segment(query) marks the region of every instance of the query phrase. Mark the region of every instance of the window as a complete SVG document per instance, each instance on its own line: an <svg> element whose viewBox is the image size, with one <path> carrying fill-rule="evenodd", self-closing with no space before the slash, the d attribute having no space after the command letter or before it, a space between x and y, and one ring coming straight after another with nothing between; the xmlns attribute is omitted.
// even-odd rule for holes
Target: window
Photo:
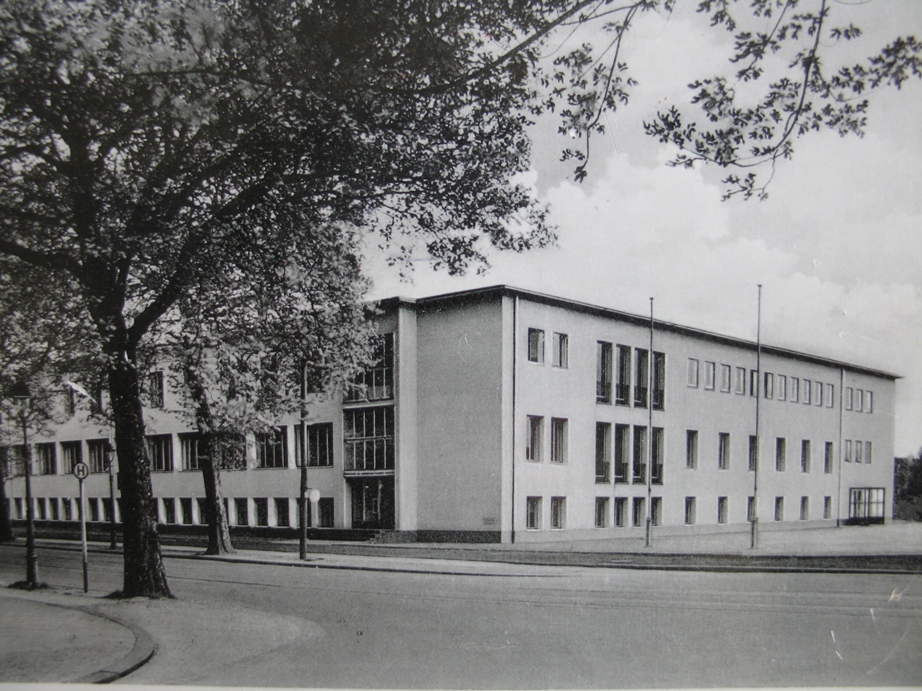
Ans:
<svg viewBox="0 0 922 691"><path fill-rule="evenodd" d="M170 524L176 524L176 514L175 499L171 498L162 498L163 512L163 523ZM90 504L91 512L94 521L98 519L95 503L91 501Z"/></svg>
<svg viewBox="0 0 922 691"><path fill-rule="evenodd" d="M318 517L319 527L324 528L330 528L334 527L334 498L330 497L320 498L318 502Z"/></svg>
<svg viewBox="0 0 922 691"><path fill-rule="evenodd" d="M868 524L884 522L885 489L881 487L858 487L849 489L849 510L848 523Z"/></svg>
<svg viewBox="0 0 922 691"><path fill-rule="evenodd" d="M595 502L595 526L598 528L604 528L608 526L609 506L609 497L596 497Z"/></svg>
<svg viewBox="0 0 922 691"><path fill-rule="evenodd" d="M37 457L37 473L40 475L51 475L56 474L56 448L54 442L50 443L41 443L36 445Z"/></svg>
<svg viewBox="0 0 922 691"><path fill-rule="evenodd" d="M247 498L234 498L235 518L235 524L239 526L245 526L249 525L249 521L248 502Z"/></svg>
<svg viewBox="0 0 922 691"><path fill-rule="evenodd" d="M645 522L645 500L641 497L634 497L632 504L632 525L635 527L643 526Z"/></svg>
<svg viewBox="0 0 922 691"><path fill-rule="evenodd" d="M653 380L652 405L654 410L663 410L665 401L665 353L653 352Z"/></svg>
<svg viewBox="0 0 922 691"><path fill-rule="evenodd" d="M692 358L688 358L687 363L687 387L697 388L699 379L699 360Z"/></svg>
<svg viewBox="0 0 922 691"><path fill-rule="evenodd" d="M542 459L543 418L539 416L527 416L527 428L526 461L540 462Z"/></svg>
<svg viewBox="0 0 922 691"><path fill-rule="evenodd" d="M698 430L686 430L686 467L689 469L694 469L697 467L698 449Z"/></svg>
<svg viewBox="0 0 922 691"><path fill-rule="evenodd" d="M749 435L748 458L749 463L748 465L749 471L757 472L758 462L758 437L755 435Z"/></svg>
<svg viewBox="0 0 922 691"><path fill-rule="evenodd" d="M863 395L864 393L862 389L856 389L855 402L855 410L858 412L863 412Z"/></svg>
<svg viewBox="0 0 922 691"><path fill-rule="evenodd" d="M811 380L805 379L804 378L803 383L802 400L803 404L807 405L811 405Z"/></svg>
<svg viewBox="0 0 922 691"><path fill-rule="evenodd" d="M611 479L610 473L611 459L611 425L607 423L596 422L596 463L595 467L596 483L608 483Z"/></svg>
<svg viewBox="0 0 922 691"><path fill-rule="evenodd" d="M848 386L845 390L845 409L850 411L853 410L853 388Z"/></svg>
<svg viewBox="0 0 922 691"><path fill-rule="evenodd" d="M63 520L68 521L73 520L73 515L72 500L69 498L62 498L62 502Z"/></svg>
<svg viewBox="0 0 922 691"><path fill-rule="evenodd" d="M164 374L161 370L149 373L147 380L147 388L148 402L150 407L160 409L164 408Z"/></svg>
<svg viewBox="0 0 922 691"><path fill-rule="evenodd" d="M255 434L256 457L257 467L262 468L287 468L287 459L286 426L275 427L270 432L260 432Z"/></svg>
<svg viewBox="0 0 922 691"><path fill-rule="evenodd" d="M265 527L269 525L268 506L268 498L254 498L254 505L256 520L256 526Z"/></svg>
<svg viewBox="0 0 922 691"><path fill-rule="evenodd" d="M764 382L764 397L767 399L772 399L774 396L774 378L773 373L765 372L763 376Z"/></svg>
<svg viewBox="0 0 922 691"><path fill-rule="evenodd" d="M778 437L776 440L776 472L784 472L786 465L786 442L785 438Z"/></svg>
<svg viewBox="0 0 922 691"><path fill-rule="evenodd" d="M737 367L735 370L735 393L739 395L745 395L746 385L745 381L746 377L746 369L742 367Z"/></svg>
<svg viewBox="0 0 922 691"><path fill-rule="evenodd" d="M758 397L759 379L759 374L757 370L750 370L750 379L749 386L750 390L749 393L751 397Z"/></svg>
<svg viewBox="0 0 922 691"><path fill-rule="evenodd" d="M526 529L537 530L541 528L541 513L542 497L527 497L526 502Z"/></svg>
<svg viewBox="0 0 922 691"><path fill-rule="evenodd" d="M646 407L648 395L649 357L649 352L645 349L635 348L635 359L634 404L635 407Z"/></svg>
<svg viewBox="0 0 922 691"><path fill-rule="evenodd" d="M705 377L704 388L707 390L714 390L715 386L715 368L716 366L714 362L706 361L705 364Z"/></svg>
<svg viewBox="0 0 922 691"><path fill-rule="evenodd" d="M280 527L290 527L290 521L289 502L288 498L282 497L280 498L275 498L276 521L276 525Z"/></svg>
<svg viewBox="0 0 922 691"><path fill-rule="evenodd" d="M98 498L88 498L87 501L90 511L90 515L89 520L93 522L100 522L100 514ZM164 505L166 518L166 522L171 523L175 523L175 507L172 499L164 499Z"/></svg>
<svg viewBox="0 0 922 691"><path fill-rule="evenodd" d="M826 384L825 389L825 404L827 408L832 408L834 405L834 388L835 388L833 384ZM870 398L869 401L870 404Z"/></svg>
<svg viewBox="0 0 922 691"><path fill-rule="evenodd" d="M307 436L308 467L333 467L333 427L332 423L321 423L319 424L309 425L306 432Z"/></svg>
<svg viewBox="0 0 922 691"><path fill-rule="evenodd" d="M169 472L173 470L173 465L171 435L167 434L163 435L150 435L146 438L147 448L151 464L151 471Z"/></svg>
<svg viewBox="0 0 922 691"><path fill-rule="evenodd" d="M624 527L626 523L626 515L627 499L624 497L615 497L615 527Z"/></svg>
<svg viewBox="0 0 922 691"><path fill-rule="evenodd" d="M528 328L528 361L531 362L541 364L544 362L544 331L539 329Z"/></svg>
<svg viewBox="0 0 922 691"><path fill-rule="evenodd" d="M872 449L870 441L865 441L865 463L870 464L872 461Z"/></svg>
<svg viewBox="0 0 922 691"><path fill-rule="evenodd" d="M603 342L597 342L597 389L596 398L598 403L611 403L612 371L612 347L611 343Z"/></svg>
<svg viewBox="0 0 922 691"><path fill-rule="evenodd" d="M844 460L847 462L851 462L852 458L852 444L851 440L845 440L845 449Z"/></svg>
<svg viewBox="0 0 922 691"><path fill-rule="evenodd" d="M193 523L192 508L192 498L180 498L179 503L180 514L179 519L180 523L188 525ZM106 501L105 510L107 521L110 508Z"/></svg>
<svg viewBox="0 0 922 691"><path fill-rule="evenodd" d="M618 424L615 428L615 483L628 483L628 473L629 443L630 429L628 425Z"/></svg>
<svg viewBox="0 0 922 691"><path fill-rule="evenodd" d="M104 473L108 471L108 459L107 455L111 448L108 439L94 439L87 442L88 447L89 467L91 473ZM164 435L167 441L169 445L170 435ZM171 458L170 463L167 470L172 470Z"/></svg>
<svg viewBox="0 0 922 691"><path fill-rule="evenodd" d="M646 480L647 428L643 426L634 426L633 435L633 461L632 484L645 484Z"/></svg>
<svg viewBox="0 0 922 691"><path fill-rule="evenodd" d="M784 497L775 497L774 516L774 521L783 521L784 517Z"/></svg>
<svg viewBox="0 0 922 691"><path fill-rule="evenodd" d="M179 435L181 450L181 456L182 470L186 471L197 470L201 470L201 460L203 451L201 434L195 433L184 433Z"/></svg>
<svg viewBox="0 0 922 691"><path fill-rule="evenodd" d="M808 520L809 516L809 497L805 496L802 496L800 502L800 520L804 521Z"/></svg>
<svg viewBox="0 0 922 691"><path fill-rule="evenodd" d="M568 367L568 338L567 334L557 333L553 333L553 354L552 366L565 369Z"/></svg>
<svg viewBox="0 0 922 691"><path fill-rule="evenodd" d="M558 530L566 528L566 497L551 497L551 530Z"/></svg>
<svg viewBox="0 0 922 691"><path fill-rule="evenodd" d="M731 386L731 366L726 364L720 364L720 388L721 392L729 393Z"/></svg>
<svg viewBox="0 0 922 691"><path fill-rule="evenodd" d="M832 474L834 461L833 456L834 451L833 442L825 442L824 449L824 473L828 474Z"/></svg>
<svg viewBox="0 0 922 691"><path fill-rule="evenodd" d="M823 406L823 383L819 381L816 381L814 387L814 404L817 406Z"/></svg>
<svg viewBox="0 0 922 691"><path fill-rule="evenodd" d="M751 522L756 519L756 514L757 510L755 498L754 496L749 496L747 499L747 520Z"/></svg>
<svg viewBox="0 0 922 691"><path fill-rule="evenodd" d="M728 499L725 495L717 498L717 520L718 524L723 524L727 523L728 515Z"/></svg>
<svg viewBox="0 0 922 691"><path fill-rule="evenodd" d="M811 444L809 440L802 440L801 451L801 472L806 473L810 473L811 463Z"/></svg>
<svg viewBox="0 0 922 691"><path fill-rule="evenodd" d="M664 451L664 432L663 428L654 427L652 430L652 450L651 483L658 485L663 484L663 471L664 467L663 463Z"/></svg>
<svg viewBox="0 0 922 691"><path fill-rule="evenodd" d="M863 463L863 443L857 439L854 443L855 451L855 457L854 459L855 463Z"/></svg>
<svg viewBox="0 0 922 691"><path fill-rule="evenodd" d="M798 402L799 398L799 379L796 377L791 377L790 386L790 396L789 400L794 403Z"/></svg>
<svg viewBox="0 0 922 691"><path fill-rule="evenodd" d="M777 384L776 388L777 400L783 401L786 400L787 379L785 375L778 375L776 384Z"/></svg>
<svg viewBox="0 0 922 691"><path fill-rule="evenodd" d="M729 433L719 433L718 464L718 468L721 470L727 470L729 467L730 443L730 437Z"/></svg>
<svg viewBox="0 0 922 691"><path fill-rule="evenodd" d="M867 390L865 398L865 412L869 413L873 413L872 407L873 409L873 393Z"/></svg>
<svg viewBox="0 0 922 691"><path fill-rule="evenodd" d="M685 514L684 521L687 525L696 523L696 497L685 496Z"/></svg>
<svg viewBox="0 0 922 691"><path fill-rule="evenodd" d="M630 346L618 345L618 352L617 376L616 385L616 404L621 405L630 405L631 373L631 350Z"/></svg>
<svg viewBox="0 0 922 691"><path fill-rule="evenodd" d="M550 462L562 464L567 462L568 442L568 437L567 433L568 427L567 419L557 418L551 418L551 439Z"/></svg>
<svg viewBox="0 0 922 691"><path fill-rule="evenodd" d="M652 525L659 526L662 524L662 497L651 497L651 511L652 515L651 518Z"/></svg>
<svg viewBox="0 0 922 691"><path fill-rule="evenodd" d="M831 496L825 496L824 500L823 519L830 519L832 516L832 500Z"/></svg>
<svg viewBox="0 0 922 691"><path fill-rule="evenodd" d="M388 333L377 336L372 356L374 363L370 368L353 380L344 397L345 402L388 400L393 398L394 376L394 333ZM542 346L542 362L543 360L543 344Z"/></svg>
<svg viewBox="0 0 922 691"><path fill-rule="evenodd" d="M62 454L62 458L65 472L72 473L76 465L82 461L82 447L80 441L61 442Z"/></svg>
<svg viewBox="0 0 922 691"><path fill-rule="evenodd" d="M352 409L343 411L344 427L344 454L345 470L359 471L380 470L393 470L395 457L394 444L395 429L394 424L394 406L379 406L374 408Z"/></svg>

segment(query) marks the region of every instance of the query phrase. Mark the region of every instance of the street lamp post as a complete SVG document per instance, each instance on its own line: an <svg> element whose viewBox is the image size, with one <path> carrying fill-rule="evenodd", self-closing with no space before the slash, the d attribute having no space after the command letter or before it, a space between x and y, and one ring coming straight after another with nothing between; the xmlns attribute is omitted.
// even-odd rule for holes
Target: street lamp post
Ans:
<svg viewBox="0 0 922 691"><path fill-rule="evenodd" d="M38 559L35 545L34 524L34 512L31 482L31 455L28 438L28 411L32 398L28 385L24 382L18 382L12 388L12 398L19 408L23 440L23 455L26 502L26 581L29 589L39 588L37 563Z"/></svg>
<svg viewBox="0 0 922 691"><path fill-rule="evenodd" d="M115 453L111 444L107 443L105 453L108 473L109 477L110 499L109 515L110 521L110 549L113 550L117 549L116 531L116 506L114 465Z"/></svg>

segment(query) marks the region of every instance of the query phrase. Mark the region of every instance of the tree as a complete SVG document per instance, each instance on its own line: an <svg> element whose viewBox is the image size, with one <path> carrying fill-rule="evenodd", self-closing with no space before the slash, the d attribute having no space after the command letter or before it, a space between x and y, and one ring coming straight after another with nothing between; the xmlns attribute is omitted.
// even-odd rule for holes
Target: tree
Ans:
<svg viewBox="0 0 922 691"><path fill-rule="evenodd" d="M922 520L922 447L914 456L895 459L894 517L916 521Z"/></svg>
<svg viewBox="0 0 922 691"><path fill-rule="evenodd" d="M92 325L97 350L104 355L122 482L126 596L169 594L152 513L138 365L140 350L152 347L157 325L184 299L195 300L195 286L224 272L233 260L237 239L258 228L262 248L274 245L274 215L296 209L305 228L344 224L376 230L399 263L424 250L451 273L484 263L483 243L520 252L553 240L545 210L515 178L529 166L528 124L554 110L566 135L584 140L602 130L601 114L625 104L633 87L623 60L630 28L647 12L671 10L672 0L617 3L606 0L565 0L368 3L361 0L126 0L10 0L0 10L0 252L43 273L66 275L82 308L74 323ZM698 160L729 166L741 161L733 152L753 134L765 133L775 109L795 128L774 139L759 138L758 159L790 155L792 137L806 132L802 118L830 107L859 131L861 120L836 106L841 89L857 89L870 73L894 84L916 68L916 40L906 39L881 52L878 63L837 77L834 89L811 91L813 102L786 81L767 86L768 118L739 116L725 88L705 93L706 119L720 126L704 138L672 110L650 134L698 152ZM753 80L778 43L807 43L790 84L813 84L830 8L822 1L809 30L789 22L767 37L737 37L737 54L755 65L743 76ZM555 34L596 20L605 26L607 43L579 46L548 63L541 54ZM756 0L740 13L788 16L797 0ZM733 3L707 0L699 4L722 26L733 29ZM576 178L584 177L587 148L564 151L578 162Z"/></svg>

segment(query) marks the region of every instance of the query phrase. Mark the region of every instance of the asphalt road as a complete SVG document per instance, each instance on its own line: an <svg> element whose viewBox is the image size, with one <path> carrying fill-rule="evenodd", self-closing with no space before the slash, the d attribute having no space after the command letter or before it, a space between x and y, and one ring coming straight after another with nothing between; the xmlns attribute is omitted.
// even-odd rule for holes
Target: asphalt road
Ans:
<svg viewBox="0 0 922 691"><path fill-rule="evenodd" d="M273 686L440 688L526 688L904 685L922 685L922 576L772 573L696 573L564 567L518 567L511 574L481 563L477 575L408 574L223 563L186 559L167 559L168 577L177 602L112 604L151 632L161 649L151 662L122 681L137 684L167 683ZM40 560L41 578L53 585L78 588L82 582L78 553L44 549ZM91 587L98 595L119 588L121 577L120 555L91 554ZM0 548L0 577L10 581L22 570L20 549Z"/></svg>

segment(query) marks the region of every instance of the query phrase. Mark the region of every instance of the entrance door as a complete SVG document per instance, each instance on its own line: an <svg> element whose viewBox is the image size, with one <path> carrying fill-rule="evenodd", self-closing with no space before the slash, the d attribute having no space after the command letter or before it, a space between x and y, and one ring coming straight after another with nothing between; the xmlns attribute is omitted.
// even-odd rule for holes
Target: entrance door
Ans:
<svg viewBox="0 0 922 691"><path fill-rule="evenodd" d="M352 494L352 524L354 528L377 529L393 529L395 525L394 498L394 477L382 477L380 478L356 478L351 480Z"/></svg>

